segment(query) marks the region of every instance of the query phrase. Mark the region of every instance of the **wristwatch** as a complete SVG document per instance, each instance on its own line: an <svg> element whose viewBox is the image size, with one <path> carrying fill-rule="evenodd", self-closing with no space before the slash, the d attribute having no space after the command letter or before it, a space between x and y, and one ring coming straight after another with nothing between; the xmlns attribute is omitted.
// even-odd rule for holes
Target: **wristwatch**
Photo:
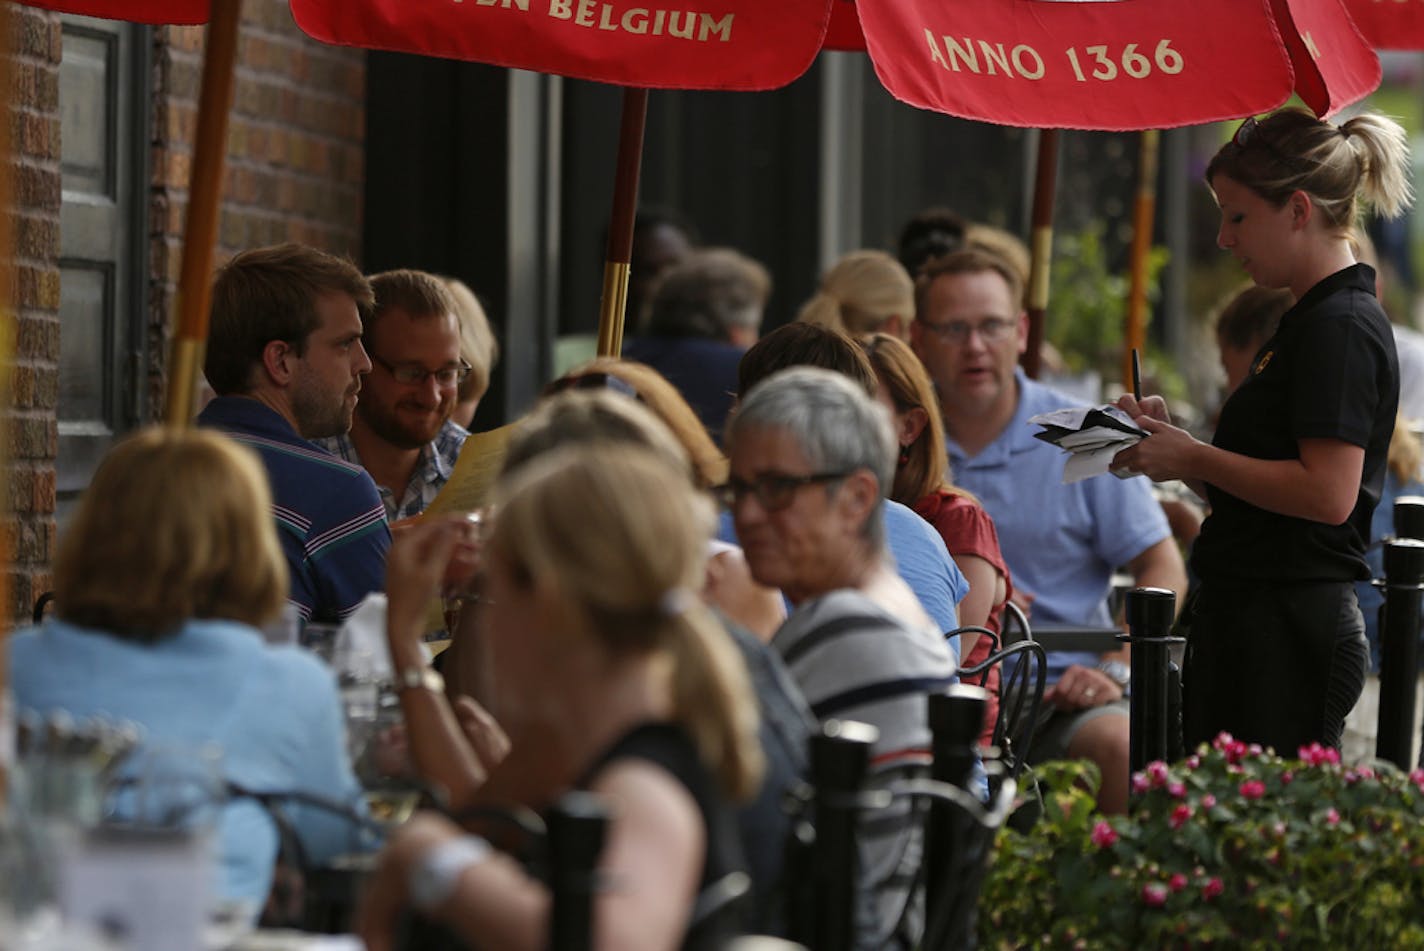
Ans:
<svg viewBox="0 0 1424 951"><path fill-rule="evenodd" d="M440 673L432 668L425 666L414 666L403 669L395 678L395 688L398 693L411 689L424 689L436 694L444 694L445 686L444 679Z"/></svg>
<svg viewBox="0 0 1424 951"><path fill-rule="evenodd" d="M430 911L442 905L453 893L460 877L467 869L484 861L493 849L487 840L477 836L461 836L438 843L421 854L409 874L407 885L412 905L422 911Z"/></svg>
<svg viewBox="0 0 1424 951"><path fill-rule="evenodd" d="M1100 662L1097 666L1098 670L1106 675L1120 687L1125 689L1130 684L1131 678L1131 667L1122 661L1113 659Z"/></svg>

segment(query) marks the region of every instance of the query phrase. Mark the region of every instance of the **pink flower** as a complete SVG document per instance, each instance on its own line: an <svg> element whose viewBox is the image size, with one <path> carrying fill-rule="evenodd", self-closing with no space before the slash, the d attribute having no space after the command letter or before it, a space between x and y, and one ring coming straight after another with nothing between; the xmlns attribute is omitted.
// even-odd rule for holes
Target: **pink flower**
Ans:
<svg viewBox="0 0 1424 951"><path fill-rule="evenodd" d="M1254 800L1262 798L1265 793L1265 786L1263 782L1259 780L1247 780L1239 785L1239 792L1241 796L1249 800Z"/></svg>
<svg viewBox="0 0 1424 951"><path fill-rule="evenodd" d="M1325 818L1328 825L1333 826L1338 825L1341 817L1338 811L1332 807L1327 812Z"/></svg>
<svg viewBox="0 0 1424 951"><path fill-rule="evenodd" d="M1134 794L1141 794L1147 792L1150 787L1149 781L1143 772L1138 772L1133 774L1131 781L1131 789Z"/></svg>
<svg viewBox="0 0 1424 951"><path fill-rule="evenodd" d="M1201 808L1208 809L1214 808L1217 804L1217 799L1213 794L1207 793L1201 799Z"/></svg>
<svg viewBox="0 0 1424 951"><path fill-rule="evenodd" d="M1213 876L1202 886L1201 891L1202 898L1205 900L1210 900L1220 895L1224 889L1224 884L1220 878Z"/></svg>
<svg viewBox="0 0 1424 951"><path fill-rule="evenodd" d="M1142 902L1150 908L1159 908L1165 905L1168 895L1168 888L1161 883L1153 883L1144 884L1140 894Z"/></svg>
<svg viewBox="0 0 1424 951"><path fill-rule="evenodd" d="M1248 746L1243 742L1235 739L1226 733L1221 733L1213 745L1223 753L1228 763L1232 764L1239 763L1248 751Z"/></svg>
<svg viewBox="0 0 1424 951"><path fill-rule="evenodd" d="M1294 773L1290 770L1284 770L1281 775L1281 779L1282 785L1288 785L1294 780Z"/></svg>
<svg viewBox="0 0 1424 951"><path fill-rule="evenodd" d="M1153 788L1162 788L1168 781L1169 776L1167 765L1161 760L1150 762L1146 768L1146 773L1150 783Z"/></svg>
<svg viewBox="0 0 1424 951"><path fill-rule="evenodd" d="M1299 757L1309 765L1316 766L1339 763L1339 752L1332 748L1323 747L1317 742L1313 742L1307 746L1300 747L1298 751Z"/></svg>
<svg viewBox="0 0 1424 951"><path fill-rule="evenodd" d="M1183 825L1191 818L1192 810L1189 805L1183 803L1176 806L1172 811L1169 817L1169 824L1173 830L1178 829Z"/></svg>
<svg viewBox="0 0 1424 951"><path fill-rule="evenodd" d="M1174 873L1170 878L1168 884L1169 890L1174 893L1182 891L1188 883L1187 877L1181 873Z"/></svg>
<svg viewBox="0 0 1424 951"><path fill-rule="evenodd" d="M1183 782L1177 781L1173 781L1168 784L1167 789L1168 793L1174 798L1180 799L1185 797L1186 793L1186 788Z"/></svg>
<svg viewBox="0 0 1424 951"><path fill-rule="evenodd" d="M1099 820L1093 827L1090 837L1092 844L1099 848L1104 849L1110 847L1118 841L1119 835L1108 822Z"/></svg>
<svg viewBox="0 0 1424 951"><path fill-rule="evenodd" d="M1195 770L1200 766L1200 757L1196 754L1192 754L1186 758L1185 763L1188 769Z"/></svg>

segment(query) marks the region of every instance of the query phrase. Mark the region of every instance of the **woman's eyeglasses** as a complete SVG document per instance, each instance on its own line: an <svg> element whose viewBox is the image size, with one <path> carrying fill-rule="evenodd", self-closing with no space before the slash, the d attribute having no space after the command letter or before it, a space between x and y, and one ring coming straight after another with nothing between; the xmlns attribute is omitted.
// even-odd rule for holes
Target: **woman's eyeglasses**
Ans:
<svg viewBox="0 0 1424 951"><path fill-rule="evenodd" d="M712 492L718 503L729 510L733 509L739 501L749 494L754 496L762 509L768 512L778 511L787 508L792 502L798 490L808 485L830 483L844 478L850 473L845 471L832 471L799 476L794 476L771 473L762 475L751 481L742 480L734 477L724 484L713 488Z"/></svg>

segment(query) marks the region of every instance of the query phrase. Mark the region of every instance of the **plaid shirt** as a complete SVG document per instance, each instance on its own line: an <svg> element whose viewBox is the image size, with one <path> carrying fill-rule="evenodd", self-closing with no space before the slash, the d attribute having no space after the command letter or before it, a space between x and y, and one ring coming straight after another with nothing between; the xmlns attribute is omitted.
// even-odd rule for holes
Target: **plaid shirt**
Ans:
<svg viewBox="0 0 1424 951"><path fill-rule="evenodd" d="M414 471L398 504L391 487L377 486L389 520L393 522L420 514L431 502L449 479L461 449L469 433L457 424L446 420L434 440L422 448ZM347 434L315 441L321 446L345 461L358 465L363 465Z"/></svg>

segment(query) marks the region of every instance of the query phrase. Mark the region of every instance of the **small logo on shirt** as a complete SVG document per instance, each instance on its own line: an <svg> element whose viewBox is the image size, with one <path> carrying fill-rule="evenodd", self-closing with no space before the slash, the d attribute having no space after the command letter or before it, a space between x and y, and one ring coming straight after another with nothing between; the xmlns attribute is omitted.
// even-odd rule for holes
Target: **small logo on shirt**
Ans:
<svg viewBox="0 0 1424 951"><path fill-rule="evenodd" d="M1274 351L1267 351L1254 366L1253 371L1253 375L1258 375L1264 371L1271 361L1274 355Z"/></svg>

